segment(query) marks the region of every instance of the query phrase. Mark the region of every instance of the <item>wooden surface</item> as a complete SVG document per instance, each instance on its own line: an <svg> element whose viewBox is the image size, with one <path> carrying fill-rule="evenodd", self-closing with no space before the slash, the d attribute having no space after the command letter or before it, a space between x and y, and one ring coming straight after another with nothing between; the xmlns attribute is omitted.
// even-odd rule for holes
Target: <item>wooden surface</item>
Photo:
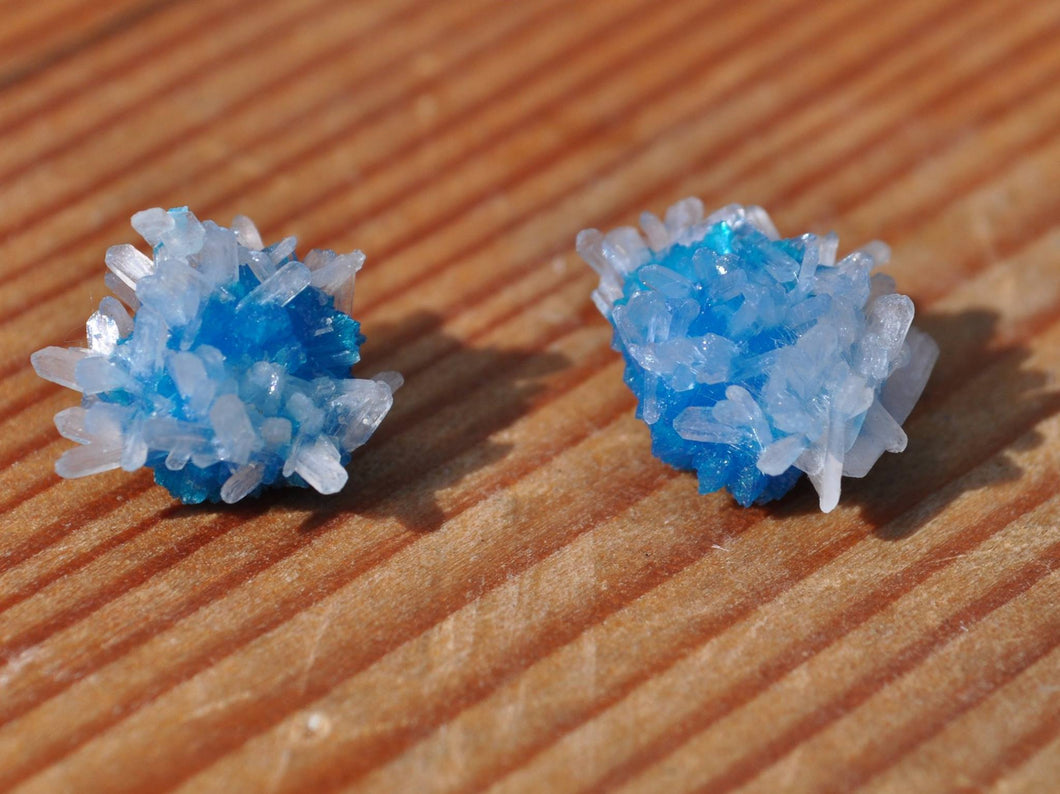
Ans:
<svg viewBox="0 0 1060 794"><path fill-rule="evenodd" d="M1060 775L1060 59L1060 3L981 0L816 2L469 0L297 0L8 0L0 5L0 650L0 787L26 792L847 792L1057 792ZM772 508L744 510L653 460L604 323L587 299L595 278L572 251L578 229L627 223L693 193L712 207L735 201L766 205L784 233L836 230L846 251L878 236L894 245L892 273L943 350L936 373L909 424L910 448L846 488L839 510L821 516L806 485ZM267 239L298 233L304 245L367 251L355 306L368 336L361 373L398 368L408 380L378 435L355 459L348 488L334 499L289 492L235 508L181 508L143 472L60 482L51 467L63 448L50 417L75 397L31 373L29 352L49 344L75 343L101 295L105 247L133 239L127 216L142 207L184 205L225 223L238 211L256 218Z"/></svg>

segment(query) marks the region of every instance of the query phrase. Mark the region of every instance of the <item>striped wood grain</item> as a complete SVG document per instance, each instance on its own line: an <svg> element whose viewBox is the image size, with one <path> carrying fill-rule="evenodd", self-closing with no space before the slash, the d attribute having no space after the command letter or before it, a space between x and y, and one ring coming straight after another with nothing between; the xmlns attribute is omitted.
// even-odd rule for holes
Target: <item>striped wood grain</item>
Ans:
<svg viewBox="0 0 1060 794"><path fill-rule="evenodd" d="M1053 791L1060 771L1060 453L1060 192L1060 7L1056 3L676 0L238 1L177 0L9 0L0 5L0 466L0 788L28 792L395 792ZM623 224L686 195L768 206L783 232L836 229L846 249L878 236L895 247L891 272L943 349L937 372L908 426L911 448L847 487L839 509L823 517L805 485L778 505L744 511L652 459L605 325L586 300L594 279L571 251L579 228ZM355 307L369 337L361 372L401 369L408 384L338 498L277 494L238 508L181 508L141 472L59 482L51 466L64 447L49 418L73 399L31 374L28 353L45 344L74 343L102 288L102 251L129 238L127 216L145 206L183 204L224 222L240 211L257 219L267 239L297 233L305 245L366 250Z"/></svg>

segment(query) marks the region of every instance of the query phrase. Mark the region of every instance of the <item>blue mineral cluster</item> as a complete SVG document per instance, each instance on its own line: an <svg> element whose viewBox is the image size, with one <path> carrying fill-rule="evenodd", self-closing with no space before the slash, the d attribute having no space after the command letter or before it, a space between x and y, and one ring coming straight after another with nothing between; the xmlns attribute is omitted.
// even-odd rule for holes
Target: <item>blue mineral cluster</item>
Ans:
<svg viewBox="0 0 1060 794"><path fill-rule="evenodd" d="M54 419L61 435L81 444L60 456L55 469L62 477L78 477L118 468L132 471L148 465L157 481L183 502L223 501L233 503L273 485L309 486L326 495L343 488L352 451L366 442L389 410L402 378L387 372L368 380L349 377L364 338L349 313L354 277L365 259L360 251L343 255L316 249L299 262L293 236L266 248L252 222L240 215L229 229L197 218L187 208L155 209L134 214L132 224L151 247L151 257L128 244L108 249L106 282L115 296L105 297L87 323L87 347L48 347L33 354L32 364L40 376L82 393L82 405L59 412Z"/></svg>
<svg viewBox="0 0 1060 794"><path fill-rule="evenodd" d="M762 208L731 205L705 218L700 200L691 197L672 206L663 220L647 212L641 218L642 231L627 226L604 234L592 228L579 233L577 251L601 276L593 301L614 326L613 345L626 359L625 380L638 399L638 416L650 426L653 453L676 468L696 470L702 493L727 488L740 504L762 503L784 496L805 472L819 493L821 509L829 512L838 502L841 476L863 477L884 451L902 452L907 441L902 425L924 388L939 353L934 341L911 325L915 308L907 296L896 294L893 279L871 271L889 259L887 246L875 241L836 262L838 239L834 234L781 239Z"/></svg>

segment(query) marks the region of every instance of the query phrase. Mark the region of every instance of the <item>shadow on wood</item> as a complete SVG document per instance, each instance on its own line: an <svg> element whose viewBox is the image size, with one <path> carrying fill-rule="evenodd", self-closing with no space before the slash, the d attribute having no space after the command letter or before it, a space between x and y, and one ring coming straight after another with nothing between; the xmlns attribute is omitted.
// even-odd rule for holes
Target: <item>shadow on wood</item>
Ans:
<svg viewBox="0 0 1060 794"><path fill-rule="evenodd" d="M440 317L423 311L394 326L370 329L369 356L357 369L358 373L379 371L373 356L387 356L387 366L394 366L390 351L410 352L419 362L404 370L405 384L396 395L394 408L372 440L354 455L348 484L340 494L325 500L315 499L314 511L302 526L308 532L342 511L398 518L409 530L432 531L447 518L435 495L507 455L512 445L490 438L532 409L534 398L544 390L540 379L569 365L569 361L560 354L492 348L469 348L442 330ZM502 488L505 482L483 483L488 488ZM482 489L476 489L475 499L484 496Z"/></svg>

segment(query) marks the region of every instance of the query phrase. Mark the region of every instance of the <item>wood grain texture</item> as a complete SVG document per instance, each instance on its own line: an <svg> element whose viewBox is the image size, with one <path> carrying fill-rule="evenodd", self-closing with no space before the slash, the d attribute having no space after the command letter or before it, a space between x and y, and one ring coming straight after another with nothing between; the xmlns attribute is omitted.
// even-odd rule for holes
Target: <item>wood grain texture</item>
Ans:
<svg viewBox="0 0 1060 794"><path fill-rule="evenodd" d="M1060 4L979 0L730 1L718 0L390 0L380 3L339 0L6 0L0 8L0 789L24 792L849 792L1054 792L1060 771ZM744 510L653 460L604 323L587 300L595 278L571 250L579 228L616 226L693 193L712 207L735 201L766 205L783 233L836 230L846 251L878 236L895 248L891 272L943 350L937 371L909 424L910 448L845 488L839 509L823 516L808 485L771 507ZM267 239L298 233L303 245L367 251L355 307L368 336L361 373L400 369L408 382L376 438L358 454L342 495L276 494L237 508L179 507L142 472L60 482L51 466L64 447L50 420L73 396L33 375L28 354L47 344L76 343L102 288L104 248L132 238L126 219L141 207L185 205L225 223L237 212L255 217Z"/></svg>

